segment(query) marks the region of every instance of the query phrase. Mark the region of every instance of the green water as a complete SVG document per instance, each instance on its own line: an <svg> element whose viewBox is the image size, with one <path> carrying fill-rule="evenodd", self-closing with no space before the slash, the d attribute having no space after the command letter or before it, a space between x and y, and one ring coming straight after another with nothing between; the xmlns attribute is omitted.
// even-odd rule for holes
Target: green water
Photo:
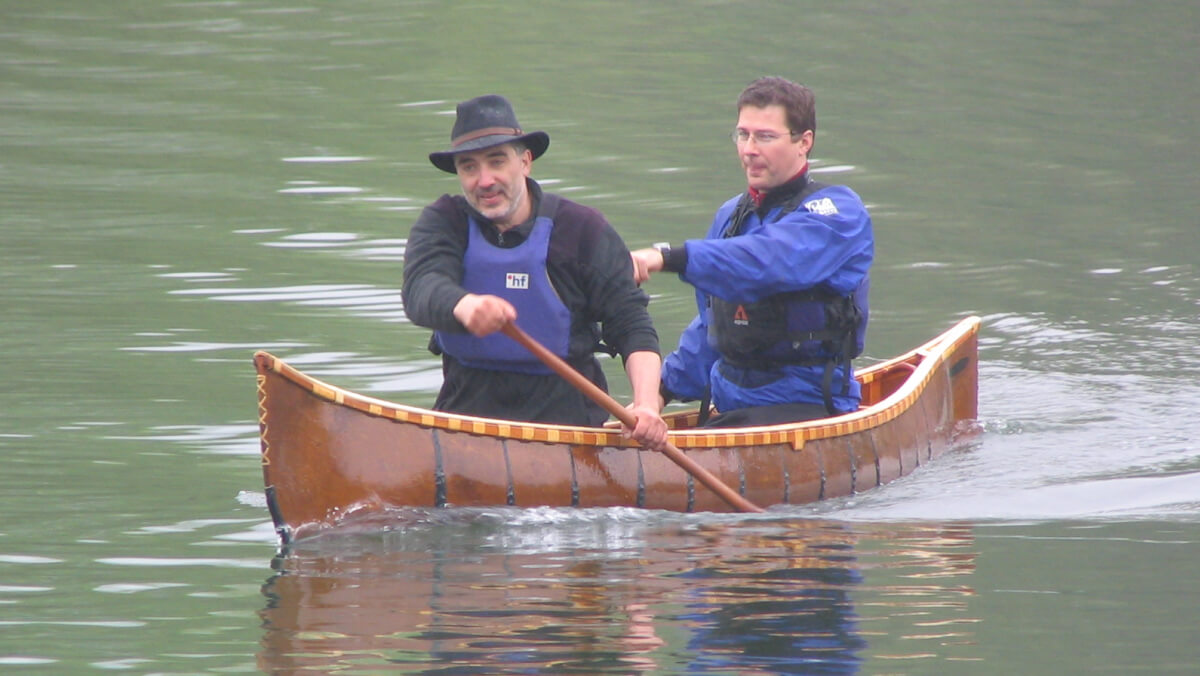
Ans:
<svg viewBox="0 0 1200 676"><path fill-rule="evenodd" d="M19 2L0 0L0 665L7 671L185 673L316 670L469 673L1190 673L1195 669L1200 527L1197 235L1200 8L1189 2L796 3L770 2L435 3L431 2ZM743 188L728 134L740 88L764 73L805 81L819 95L815 170L858 191L873 212L878 241L867 360L906 351L970 313L983 316L980 443L877 492L755 520L621 511L437 512L279 557L261 493L252 352L265 348L332 383L410 404L429 405L441 378L423 330L406 323L399 294L404 239L418 209L458 183L427 164L427 152L445 148L456 102L490 91L510 96L525 127L548 131L552 148L533 170L549 189L602 210L633 247L700 236L717 205ZM688 286L656 277L651 310L667 346L695 311Z"/></svg>

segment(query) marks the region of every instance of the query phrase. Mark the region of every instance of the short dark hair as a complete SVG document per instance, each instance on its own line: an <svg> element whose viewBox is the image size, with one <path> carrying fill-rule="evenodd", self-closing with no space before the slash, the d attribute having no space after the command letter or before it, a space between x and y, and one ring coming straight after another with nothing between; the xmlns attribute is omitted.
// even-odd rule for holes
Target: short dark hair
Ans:
<svg viewBox="0 0 1200 676"><path fill-rule="evenodd" d="M747 105L762 108L772 105L779 105L784 108L789 129L794 134L800 134L808 130L813 131L815 143L816 118L815 94L807 87L781 77L769 76L756 79L745 88L739 96L737 102L738 113Z"/></svg>

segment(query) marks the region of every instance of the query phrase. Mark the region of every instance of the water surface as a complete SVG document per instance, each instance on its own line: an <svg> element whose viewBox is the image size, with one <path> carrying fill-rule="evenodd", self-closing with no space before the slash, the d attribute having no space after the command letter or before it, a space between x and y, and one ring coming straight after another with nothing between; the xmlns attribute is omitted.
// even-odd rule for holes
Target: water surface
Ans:
<svg viewBox="0 0 1200 676"><path fill-rule="evenodd" d="M848 2L819 7L780 2L563 3L558 5L351 1L286 5L261 1L149 3L61 1L0 6L0 454L0 665L11 671L185 673L322 670L429 673L1191 673L1200 659L1195 642L1200 495L1197 287L1197 122L1200 11L1192 3ZM633 247L700 236L717 205L743 188L729 137L737 92L761 74L782 74L814 87L820 107L814 171L857 190L873 211L879 244L866 363L905 351L969 314L982 315L980 413L985 433L978 442L874 493L752 517L606 510L412 510L384 523L280 552L263 503L251 353L264 348L331 383L410 404L429 405L441 379L424 331L406 322L399 293L404 240L419 208L458 185L425 160L446 144L456 102L490 91L510 96L524 125L553 137L534 173L549 189L601 209ZM668 346L694 312L688 286L656 277L651 311ZM628 397L615 362L608 364L615 395Z"/></svg>

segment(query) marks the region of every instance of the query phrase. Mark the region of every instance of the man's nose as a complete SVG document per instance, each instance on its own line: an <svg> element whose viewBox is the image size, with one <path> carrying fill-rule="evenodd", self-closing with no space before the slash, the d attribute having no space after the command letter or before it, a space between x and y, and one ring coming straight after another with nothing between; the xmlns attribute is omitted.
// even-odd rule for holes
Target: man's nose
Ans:
<svg viewBox="0 0 1200 676"><path fill-rule="evenodd" d="M480 169L478 180L479 187L489 187L495 183L495 174L485 167Z"/></svg>

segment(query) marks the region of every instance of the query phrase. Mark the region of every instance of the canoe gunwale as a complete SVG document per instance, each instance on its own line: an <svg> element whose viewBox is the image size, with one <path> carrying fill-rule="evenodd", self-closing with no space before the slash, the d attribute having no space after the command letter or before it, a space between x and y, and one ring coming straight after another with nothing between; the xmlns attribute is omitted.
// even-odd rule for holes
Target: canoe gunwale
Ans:
<svg viewBox="0 0 1200 676"><path fill-rule="evenodd" d="M981 320L974 315L961 320L952 328L928 342L904 354L863 368L856 373L856 378L864 385L907 364L913 370L896 390L875 404L840 416L818 420L759 427L703 430L672 430L668 436L678 448L720 448L788 444L795 450L801 450L807 441L841 436L874 428L896 418L913 406L939 368L961 343L976 334ZM505 439L556 444L611 447L637 447L636 443L623 437L615 427L596 428L507 421L441 412L392 402L356 393L324 382L300 371L268 352L257 351L254 360L260 375L270 371L310 391L314 396L373 416L423 427Z"/></svg>

